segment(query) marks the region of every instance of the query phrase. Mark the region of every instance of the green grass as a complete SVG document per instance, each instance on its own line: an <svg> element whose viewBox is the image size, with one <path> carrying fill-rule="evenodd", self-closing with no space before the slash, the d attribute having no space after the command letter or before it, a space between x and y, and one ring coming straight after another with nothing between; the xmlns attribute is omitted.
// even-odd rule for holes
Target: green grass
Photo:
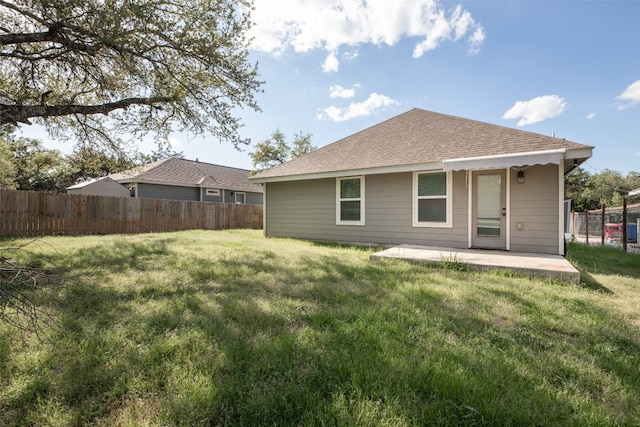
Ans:
<svg viewBox="0 0 640 427"><path fill-rule="evenodd" d="M54 296L39 302L56 320L45 340L0 324L0 425L196 426L201 425L636 425L640 424L640 257L615 253L608 262L598 249L570 245L569 258L579 266L585 279L583 286L506 274L431 267L397 261L368 261L372 248L319 244L283 239L265 239L256 231L193 231L164 234L46 238L29 247L38 254L31 262L57 267L61 281ZM4 241L0 246L13 246L23 241Z"/></svg>

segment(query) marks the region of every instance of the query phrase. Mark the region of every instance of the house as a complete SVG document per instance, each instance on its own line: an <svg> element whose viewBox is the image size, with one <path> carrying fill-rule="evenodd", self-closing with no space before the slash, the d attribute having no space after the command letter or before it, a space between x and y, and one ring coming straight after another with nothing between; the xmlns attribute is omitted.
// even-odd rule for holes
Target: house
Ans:
<svg viewBox="0 0 640 427"><path fill-rule="evenodd" d="M124 172L108 175L115 181L129 188L133 197L232 203L261 205L263 201L263 193L261 185L248 181L250 170L223 166L175 157L171 157Z"/></svg>
<svg viewBox="0 0 640 427"><path fill-rule="evenodd" d="M125 187L112 179L108 177L102 177L83 182L66 188L66 192L69 194L93 195L104 196L127 197L131 196L129 190Z"/></svg>
<svg viewBox="0 0 640 427"><path fill-rule="evenodd" d="M564 254L564 175L592 156L592 147L561 139L418 109L407 112L293 160L251 177L251 181L263 184L265 198L264 232L266 236L391 245L408 244L463 248L485 248L514 251L555 254Z"/></svg>

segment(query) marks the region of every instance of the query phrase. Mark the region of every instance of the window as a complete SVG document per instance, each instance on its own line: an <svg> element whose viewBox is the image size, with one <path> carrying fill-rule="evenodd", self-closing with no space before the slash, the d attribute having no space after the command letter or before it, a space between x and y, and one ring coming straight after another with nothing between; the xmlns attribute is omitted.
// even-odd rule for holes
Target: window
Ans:
<svg viewBox="0 0 640 427"><path fill-rule="evenodd" d="M336 209L336 225L364 225L364 177L349 177L347 178L338 178L336 181L337 186L336 191L337 196Z"/></svg>
<svg viewBox="0 0 640 427"><path fill-rule="evenodd" d="M246 202L246 193L242 192L235 192L235 203L238 204L245 204Z"/></svg>
<svg viewBox="0 0 640 427"><path fill-rule="evenodd" d="M414 173L413 180L413 227L452 227L452 187L451 172L426 172Z"/></svg>
<svg viewBox="0 0 640 427"><path fill-rule="evenodd" d="M206 189L206 195L209 196L220 196L220 189Z"/></svg>

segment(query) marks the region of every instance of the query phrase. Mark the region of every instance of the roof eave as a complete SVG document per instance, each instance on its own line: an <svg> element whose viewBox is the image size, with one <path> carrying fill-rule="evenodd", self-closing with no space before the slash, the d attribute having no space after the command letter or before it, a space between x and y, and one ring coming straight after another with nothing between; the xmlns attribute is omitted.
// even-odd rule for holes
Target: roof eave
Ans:
<svg viewBox="0 0 640 427"><path fill-rule="evenodd" d="M351 176L381 174L435 170L443 170L443 161L433 161L435 162L398 165L331 171L317 172L286 175L261 177L260 174L248 178L251 181L257 183L284 182ZM581 164L592 156L593 147L588 146L577 148L563 148L549 151L563 152L566 163L565 170L567 170L567 166ZM486 158L500 157L505 155L497 155L495 156L486 156Z"/></svg>
<svg viewBox="0 0 640 427"><path fill-rule="evenodd" d="M422 163L403 165L397 165L378 167L353 169L299 174L285 175L281 176L261 177L258 175L249 178L252 182L261 183L298 181L351 176L384 174L434 170L442 170L442 161L435 161L437 162Z"/></svg>

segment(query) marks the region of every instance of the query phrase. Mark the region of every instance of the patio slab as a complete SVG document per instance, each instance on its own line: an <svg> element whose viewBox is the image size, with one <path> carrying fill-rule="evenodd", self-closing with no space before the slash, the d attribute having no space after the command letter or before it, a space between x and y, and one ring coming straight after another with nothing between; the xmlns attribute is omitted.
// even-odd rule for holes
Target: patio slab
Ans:
<svg viewBox="0 0 640 427"><path fill-rule="evenodd" d="M433 263L437 264L444 260L466 264L470 267L477 270L502 269L510 270L525 274L547 277L551 277L577 284L580 284L580 272L561 255L552 255L473 249L462 249L408 245L399 245L371 255L369 259L374 260L389 258L395 258L418 262Z"/></svg>

